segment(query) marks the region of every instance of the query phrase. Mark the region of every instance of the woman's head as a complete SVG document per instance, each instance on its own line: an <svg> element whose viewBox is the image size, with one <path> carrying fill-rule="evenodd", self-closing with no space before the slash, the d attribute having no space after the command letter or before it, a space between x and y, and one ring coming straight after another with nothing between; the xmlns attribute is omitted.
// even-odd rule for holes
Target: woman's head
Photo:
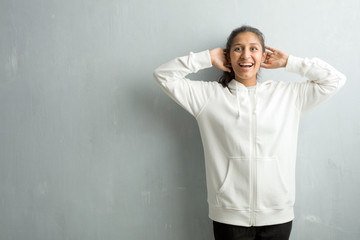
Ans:
<svg viewBox="0 0 360 240"><path fill-rule="evenodd" d="M226 49L226 53L228 61L231 66L231 72L224 72L219 81L223 86L223 87L227 87L229 82L233 79L235 79L240 82L250 80L256 79L257 72L259 71L260 65L265 59L265 46L264 37L262 33L257 29L250 26L245 25L232 31L227 40Z"/></svg>

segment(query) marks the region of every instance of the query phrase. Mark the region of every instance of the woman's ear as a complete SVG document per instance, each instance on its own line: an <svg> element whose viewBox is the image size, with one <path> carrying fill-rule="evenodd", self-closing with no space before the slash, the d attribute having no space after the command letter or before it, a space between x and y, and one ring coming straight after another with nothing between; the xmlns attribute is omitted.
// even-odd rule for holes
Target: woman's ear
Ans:
<svg viewBox="0 0 360 240"><path fill-rule="evenodd" d="M267 53L267 51L265 51L262 56L261 62L264 63L266 59Z"/></svg>
<svg viewBox="0 0 360 240"><path fill-rule="evenodd" d="M226 65L231 68L231 66L232 68L231 63L230 55L227 51L225 55L227 63Z"/></svg>
<svg viewBox="0 0 360 240"><path fill-rule="evenodd" d="M229 62L230 60L230 55L228 51L225 51L225 56L227 61Z"/></svg>

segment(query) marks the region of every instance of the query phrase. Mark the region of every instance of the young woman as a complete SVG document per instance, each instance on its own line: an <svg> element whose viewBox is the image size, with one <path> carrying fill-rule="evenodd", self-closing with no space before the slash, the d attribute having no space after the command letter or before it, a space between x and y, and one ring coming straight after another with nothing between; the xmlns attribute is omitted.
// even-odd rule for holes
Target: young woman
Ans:
<svg viewBox="0 0 360 240"><path fill-rule="evenodd" d="M294 217L293 208L295 197L295 166L298 130L300 116L326 100L337 92L345 84L345 76L326 63L316 58L312 59L290 56L276 49L265 46L263 34L257 29L249 26L243 26L230 33L225 49L217 48L177 58L155 69L154 75L162 89L174 100L196 118L199 126L204 149L209 209L209 216L213 221L215 240L272 239L281 240L289 238L292 221ZM272 81L258 82L257 77L260 67L270 69L283 68L287 71L297 73L309 80L301 82L288 82ZM225 71L218 82L192 81L184 77L189 74L213 66Z"/></svg>

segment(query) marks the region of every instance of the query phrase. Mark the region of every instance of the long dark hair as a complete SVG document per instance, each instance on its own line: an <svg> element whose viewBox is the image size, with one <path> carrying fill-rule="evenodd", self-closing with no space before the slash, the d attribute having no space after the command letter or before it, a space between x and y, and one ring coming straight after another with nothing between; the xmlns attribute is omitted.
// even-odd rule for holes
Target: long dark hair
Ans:
<svg viewBox="0 0 360 240"><path fill-rule="evenodd" d="M256 28L246 25L244 25L240 27L233 30L229 36L227 40L226 47L226 51L227 59L230 60L230 50L232 43L233 39L239 34L242 33L251 32L257 35L258 38L262 46L262 51L265 52L265 43L264 36L261 31ZM218 82L222 84L223 87L227 87L230 81L234 79L235 78L235 74L232 68L231 71L232 72L228 72L224 71Z"/></svg>

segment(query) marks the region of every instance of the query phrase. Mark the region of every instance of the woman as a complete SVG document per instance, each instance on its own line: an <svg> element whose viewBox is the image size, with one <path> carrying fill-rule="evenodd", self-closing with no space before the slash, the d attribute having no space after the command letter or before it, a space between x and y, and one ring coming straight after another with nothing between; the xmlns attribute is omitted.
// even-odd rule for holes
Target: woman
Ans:
<svg viewBox="0 0 360 240"><path fill-rule="evenodd" d="M225 49L217 48L174 59L156 69L154 75L161 87L167 94L196 118L199 126L204 149L209 209L209 216L214 222L214 234L216 240L271 239L281 240L289 239L292 221L294 217L293 208L295 197L295 166L298 130L300 116L326 100L337 92L345 84L345 76L326 63L318 59L299 58L265 46L263 34L257 29L249 26L243 26L230 33ZM287 71L300 74L310 80L300 82L287 82L273 81L257 82L257 77L260 67L270 69L283 68ZM219 82L192 81L184 77L189 74L214 66L224 71Z"/></svg>

